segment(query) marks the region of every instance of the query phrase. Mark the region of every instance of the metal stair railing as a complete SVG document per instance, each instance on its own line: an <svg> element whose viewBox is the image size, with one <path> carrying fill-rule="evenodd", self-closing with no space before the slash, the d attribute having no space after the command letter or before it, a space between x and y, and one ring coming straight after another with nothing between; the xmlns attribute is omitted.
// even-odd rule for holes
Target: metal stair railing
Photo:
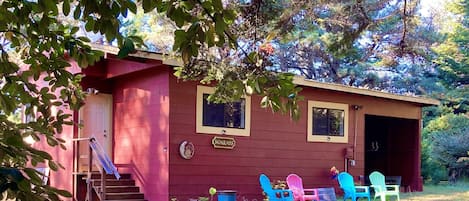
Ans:
<svg viewBox="0 0 469 201"><path fill-rule="evenodd" d="M117 169L106 152L104 150L99 143L94 137L89 138L84 138L72 139L76 142L83 141L88 141L89 145L88 158L88 166L86 183L87 183L86 197L85 201L92 201L92 189L93 189L91 177L92 177L92 172L93 156L96 157L97 164L95 163L101 175L101 185L100 192L97 191L97 196L98 194L99 199L103 201L106 200L106 174L113 174L118 181L120 179L120 175L117 170Z"/></svg>

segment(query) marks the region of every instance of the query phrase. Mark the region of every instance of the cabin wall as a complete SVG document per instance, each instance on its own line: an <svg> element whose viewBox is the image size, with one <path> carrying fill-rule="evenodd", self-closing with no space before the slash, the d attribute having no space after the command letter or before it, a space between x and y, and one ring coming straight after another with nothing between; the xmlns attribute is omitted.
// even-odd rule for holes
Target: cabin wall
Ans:
<svg viewBox="0 0 469 201"><path fill-rule="evenodd" d="M57 146L53 147L49 146L46 142L46 139L41 137L41 141L34 144L32 146L37 149L45 151L50 154L55 162L61 164L64 168L60 168L56 171L50 170L50 175L48 181L49 185L59 189L66 190L73 193L73 174L72 176L73 168L73 160L71 160L73 157L73 141L72 143L73 135L73 126L63 126L63 132L59 134L56 134L56 137L61 138L67 142L63 143L67 150L65 150ZM38 164L37 168L38 167L47 167L47 164ZM68 110L64 110L64 112L68 112L69 114L73 114L73 111ZM61 198L66 201L73 200L70 198Z"/></svg>
<svg viewBox="0 0 469 201"><path fill-rule="evenodd" d="M45 137L40 136L41 140L32 144L34 148L45 151L51 155L54 162L61 164L64 168L60 168L56 171L51 170L48 181L50 186L60 189L66 190L73 193L73 174L72 176L73 168L73 163L74 151L73 142L72 140L75 136L75 127L67 125L63 125L63 130L61 133L57 133L55 137L65 140L64 147L65 145L66 151L58 146L52 147L48 145ZM60 110L64 112L72 115L69 120L76 120L76 113L69 108L63 107L56 107L51 107L51 112L53 115ZM69 61L71 66L66 69L72 73L77 73L81 72L81 68L73 61ZM42 76L38 81L34 81L38 86L43 87L48 87L50 83L42 81ZM47 164L38 164L37 167L47 167ZM59 97L60 95L60 88L54 93ZM66 201L73 199L71 198L61 198Z"/></svg>
<svg viewBox="0 0 469 201"><path fill-rule="evenodd" d="M233 150L215 149L211 144L211 140L215 135L195 133L196 103L196 83L190 82L179 82L172 76L170 82L170 172L169 181L170 197L175 197L181 200L208 195L208 189L212 186L220 190L236 190L239 198L243 198L262 200L262 195L258 180L259 174L264 173L272 180L284 180L288 174L293 173L300 175L306 188L317 187L338 187L336 180L330 178L329 171L332 166L336 166L342 172L345 168L344 149L354 145L355 129L357 134L356 145L355 166L347 165L348 171L358 179L358 175L364 175L364 136L365 114L371 114L416 119L420 119L420 110L419 106L401 102L318 89L303 87L301 94L306 99L299 103L301 111L301 117L299 121L293 121L287 115L275 114L269 109L264 109L259 106L261 98L257 96L252 96L251 129L250 137L230 136L236 139L236 146ZM349 115L349 134L348 143L319 143L307 142L307 100L327 101L362 106L359 110L355 111L350 108ZM195 147L195 153L193 159L187 160L179 156L179 144L185 140L192 142Z"/></svg>
<svg viewBox="0 0 469 201"><path fill-rule="evenodd" d="M168 196L168 178L169 174L168 146L169 123L168 121L169 113L168 68L162 67L133 73L123 76L114 79L113 95L114 107L114 161L117 165L120 172L130 172L145 195L145 200L167 200Z"/></svg>

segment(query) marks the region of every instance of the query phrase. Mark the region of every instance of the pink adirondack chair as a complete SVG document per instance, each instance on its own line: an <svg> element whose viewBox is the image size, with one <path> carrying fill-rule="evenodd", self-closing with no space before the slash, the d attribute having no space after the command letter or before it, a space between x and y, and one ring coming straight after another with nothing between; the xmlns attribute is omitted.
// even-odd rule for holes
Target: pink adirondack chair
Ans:
<svg viewBox="0 0 469 201"><path fill-rule="evenodd" d="M289 174L286 179L289 189L293 192L293 196L295 201L319 201L318 189L304 189L301 177L295 174Z"/></svg>

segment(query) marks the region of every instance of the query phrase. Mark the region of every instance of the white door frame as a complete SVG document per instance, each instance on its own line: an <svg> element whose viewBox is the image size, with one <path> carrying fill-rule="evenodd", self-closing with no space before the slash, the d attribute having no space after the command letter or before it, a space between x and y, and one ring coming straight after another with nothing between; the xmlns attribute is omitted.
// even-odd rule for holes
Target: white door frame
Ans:
<svg viewBox="0 0 469 201"><path fill-rule="evenodd" d="M79 111L79 116L78 114L80 124L81 124L78 130L78 138L84 138L95 137L95 138L107 153L112 160L112 156L113 152L112 150L113 134L112 129L113 115L112 117L113 112L112 96L111 94L104 94L100 93L95 95L89 95L85 100L85 104ZM95 130L103 130L101 131L97 131L94 133L85 133L83 126L87 126L85 122L85 116L84 111L88 103L91 107L94 99L99 104L103 104L104 108L101 107L98 113L99 115L102 111L103 116L102 125L93 125L96 126ZM88 150L80 150L77 154L77 159L80 164L80 158L83 157L81 153L88 153ZM84 143L89 144L85 140L80 143ZM99 122L88 122L90 123L94 123L98 124ZM101 135L103 136L96 136Z"/></svg>

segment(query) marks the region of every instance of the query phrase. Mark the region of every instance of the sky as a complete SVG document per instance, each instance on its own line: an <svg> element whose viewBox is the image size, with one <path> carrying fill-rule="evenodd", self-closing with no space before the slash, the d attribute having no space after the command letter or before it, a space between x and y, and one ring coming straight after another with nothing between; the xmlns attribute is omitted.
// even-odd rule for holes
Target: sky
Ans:
<svg viewBox="0 0 469 201"><path fill-rule="evenodd" d="M422 15L427 16L429 15L431 9L432 10L438 10L443 8L445 4L445 2L447 2L450 0L421 0L421 4L422 8L421 13L422 11Z"/></svg>

